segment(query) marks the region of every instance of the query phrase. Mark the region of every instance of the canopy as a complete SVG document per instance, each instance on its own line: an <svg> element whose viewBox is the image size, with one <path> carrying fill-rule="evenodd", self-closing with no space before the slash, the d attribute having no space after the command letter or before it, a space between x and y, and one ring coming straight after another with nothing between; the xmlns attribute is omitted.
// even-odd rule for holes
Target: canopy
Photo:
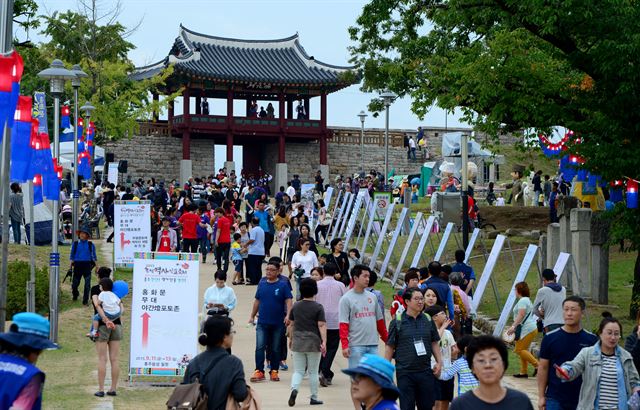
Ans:
<svg viewBox="0 0 640 410"><path fill-rule="evenodd" d="M60 162L64 169L69 169L70 171L73 167L73 142L60 142ZM105 152L104 148L95 145L94 156L94 166L104 165L105 157Z"/></svg>

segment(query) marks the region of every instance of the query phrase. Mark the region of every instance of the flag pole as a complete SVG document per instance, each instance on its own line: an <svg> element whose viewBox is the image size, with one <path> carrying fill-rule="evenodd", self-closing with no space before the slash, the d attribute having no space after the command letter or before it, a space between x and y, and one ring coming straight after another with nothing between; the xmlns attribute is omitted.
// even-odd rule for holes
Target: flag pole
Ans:
<svg viewBox="0 0 640 410"><path fill-rule="evenodd" d="M8 124L4 124L4 134L2 148L2 163L0 181L2 192L2 250L0 280L0 332L5 332L8 276L8 252L9 230L9 211L10 171L9 164L10 160L11 130L8 126ZM5 0L0 3L0 45L2 53L6 54L12 50L12 36L13 6L14 0Z"/></svg>
<svg viewBox="0 0 640 410"><path fill-rule="evenodd" d="M33 178L28 181L29 198L30 200L29 209L30 231L29 242L30 264L30 279L27 283L27 311L35 313L36 311L36 296L35 292L36 288L35 248L35 237L34 204L34 187Z"/></svg>

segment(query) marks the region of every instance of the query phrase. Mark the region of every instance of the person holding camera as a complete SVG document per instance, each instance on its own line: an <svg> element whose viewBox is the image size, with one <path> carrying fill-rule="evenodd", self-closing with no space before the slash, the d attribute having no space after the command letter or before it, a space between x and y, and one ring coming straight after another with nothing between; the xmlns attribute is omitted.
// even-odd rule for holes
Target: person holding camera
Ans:
<svg viewBox="0 0 640 410"><path fill-rule="evenodd" d="M230 313L236 306L237 300L234 290L230 287L226 286L227 275L225 271L219 270L214 274L215 283L211 287L207 288L204 294L204 310L205 314L209 309L217 308L220 309L224 309Z"/></svg>

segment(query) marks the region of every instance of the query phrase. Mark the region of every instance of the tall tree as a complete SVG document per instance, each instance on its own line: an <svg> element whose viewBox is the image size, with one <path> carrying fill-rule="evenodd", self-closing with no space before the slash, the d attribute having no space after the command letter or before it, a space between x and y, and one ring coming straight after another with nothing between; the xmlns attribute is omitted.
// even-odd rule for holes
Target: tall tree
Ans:
<svg viewBox="0 0 640 410"><path fill-rule="evenodd" d="M570 148L585 158L585 168L609 180L640 176L639 157L640 111L634 108L640 106L640 71L638 67L640 52L640 8L635 0L590 0L543 2L536 0L372 0L364 8L350 34L355 43L351 50L353 61L364 71L364 91L388 89L413 98L412 111L423 117L434 103L445 109L461 108L466 121L494 136L501 132L528 129L547 130L558 124L574 130L581 139ZM638 219L638 211L623 209L615 220L612 232L630 241L632 250L640 249L640 238L630 235L624 224ZM640 303L640 253L638 256L632 308Z"/></svg>
<svg viewBox="0 0 640 410"><path fill-rule="evenodd" d="M138 120L151 118L152 113L164 108L173 95L161 102L152 102L150 93L163 85L173 68L167 69L157 77L142 81L131 81L128 76L134 67L126 54L136 47L127 40L132 31L117 21L121 10L119 1L104 12L96 0L80 0L78 11L55 12L49 16L42 16L43 26L42 34L46 35L49 41L39 45L34 49L26 50L26 54L33 64L25 65L23 88L26 92L47 89L46 83L37 78L37 73L48 65L51 58L59 58L69 67L74 64L79 64L88 75L82 82L79 92L81 105L87 99L97 108L91 116L97 127L96 141L100 142L106 139L115 139L135 135ZM69 83L63 99L71 99L73 94Z"/></svg>

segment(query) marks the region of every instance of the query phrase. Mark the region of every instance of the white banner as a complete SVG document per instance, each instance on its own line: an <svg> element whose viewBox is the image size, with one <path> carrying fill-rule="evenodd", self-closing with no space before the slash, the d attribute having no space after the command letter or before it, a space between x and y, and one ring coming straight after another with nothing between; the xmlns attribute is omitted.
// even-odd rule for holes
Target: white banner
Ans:
<svg viewBox="0 0 640 410"><path fill-rule="evenodd" d="M530 244L524 257L520 267L513 283L511 290L500 315L498 322L494 329L493 336L500 337L505 326L514 304L516 296L515 291L515 285L520 282L524 281L536 254L538 249L538 246Z"/></svg>
<svg viewBox="0 0 640 410"><path fill-rule="evenodd" d="M486 263L472 299L472 311L476 313L483 294L486 287L506 239L506 236L502 235L497 235L496 239Z"/></svg>
<svg viewBox="0 0 640 410"><path fill-rule="evenodd" d="M199 331L198 327L199 287L199 269L198 254L168 254L136 253L134 263L131 317L130 376L182 376L188 363L198 352L197 342Z"/></svg>
<svg viewBox="0 0 640 410"><path fill-rule="evenodd" d="M334 189L332 186L329 186L324 193L324 197L323 197L326 209L329 210Z"/></svg>
<svg viewBox="0 0 640 410"><path fill-rule="evenodd" d="M353 205L351 214L346 226L345 236L344 241L344 247L348 250L348 245L352 236L355 225L357 220L360 219L361 224L364 222L364 216L366 213L366 205L364 208L364 212L362 213L361 212L362 205L365 197L369 193L363 189L358 192L354 205ZM360 218L361 214L362 218Z"/></svg>
<svg viewBox="0 0 640 410"><path fill-rule="evenodd" d="M151 220L150 213L151 205L149 201L115 201L114 206L114 264L117 266L125 266L132 267L134 262L134 252L151 252Z"/></svg>
<svg viewBox="0 0 640 410"><path fill-rule="evenodd" d="M107 181L116 185L118 184L118 163L108 163L108 168ZM116 194L117 196L117 191Z"/></svg>

